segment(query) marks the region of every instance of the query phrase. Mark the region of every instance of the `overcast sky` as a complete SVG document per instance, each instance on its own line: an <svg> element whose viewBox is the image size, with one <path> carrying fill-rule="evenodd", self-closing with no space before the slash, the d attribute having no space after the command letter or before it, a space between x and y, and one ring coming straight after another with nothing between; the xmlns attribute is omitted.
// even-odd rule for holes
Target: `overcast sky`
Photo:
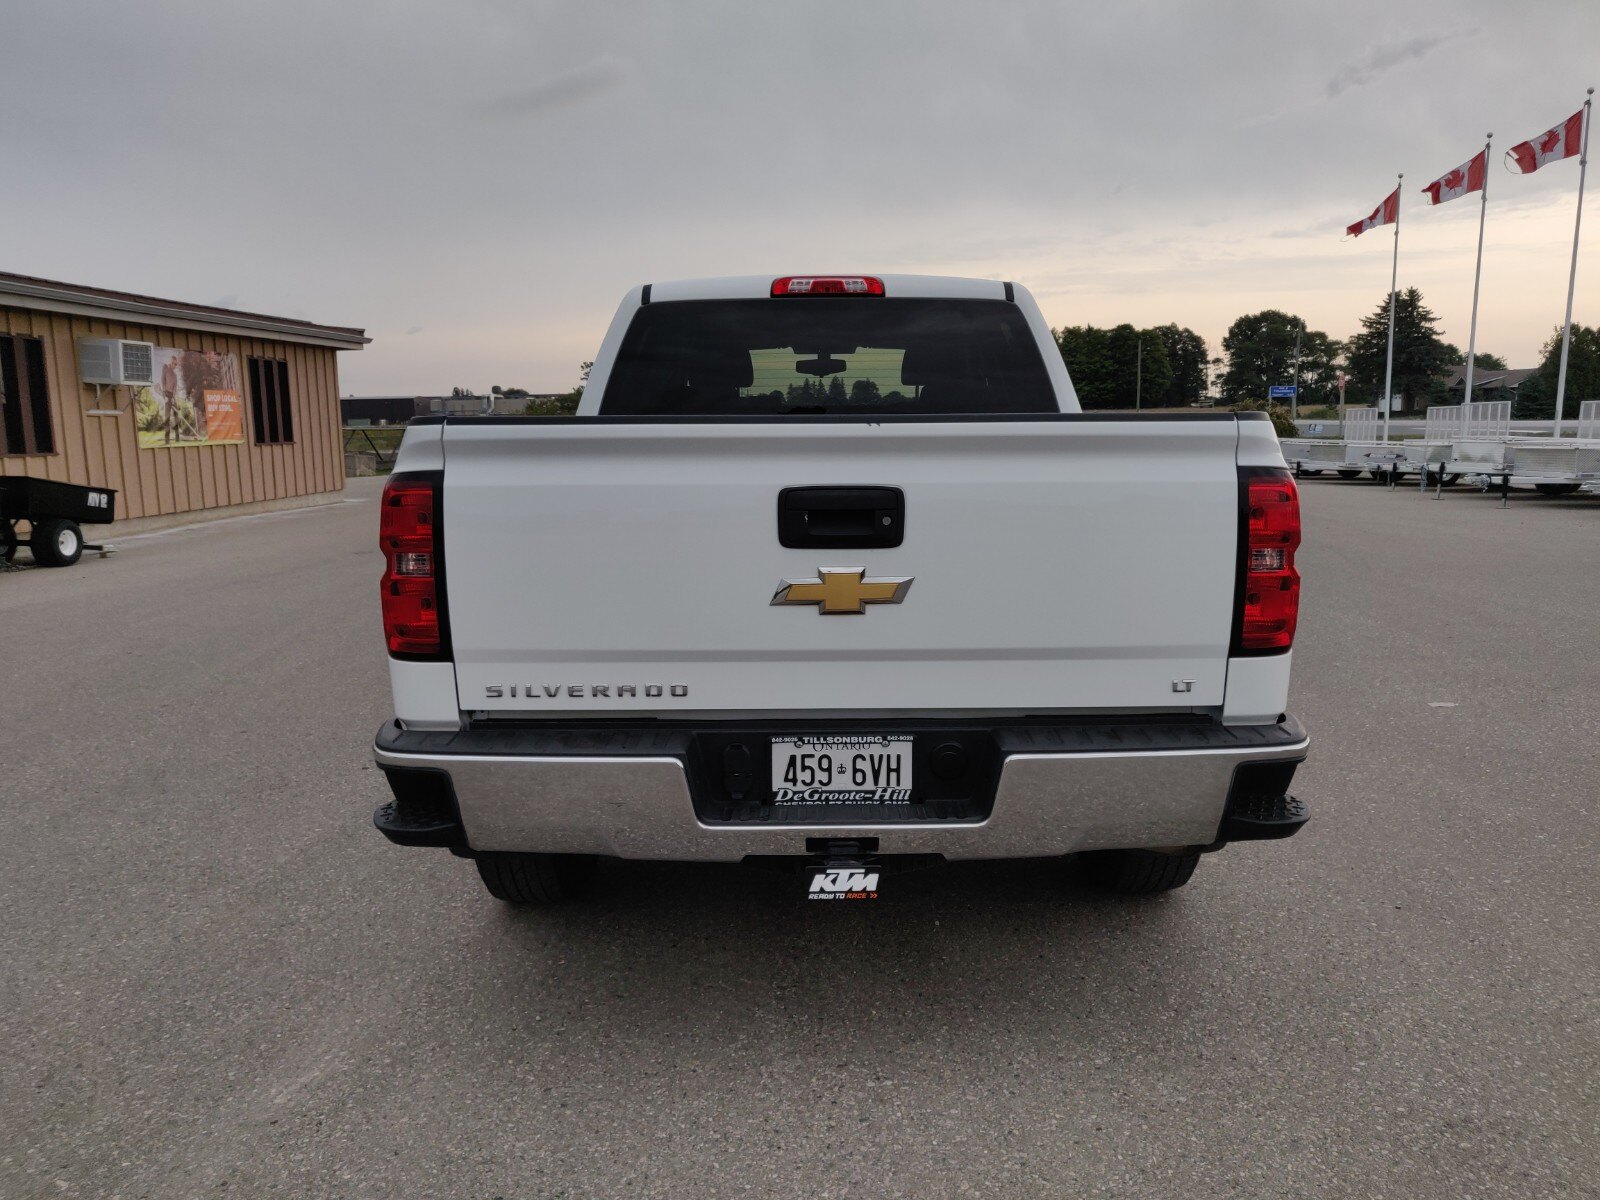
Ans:
<svg viewBox="0 0 1600 1200"><path fill-rule="evenodd" d="M373 345L340 358L343 392L421 394L461 387L569 388L629 286L693 275L833 270L946 273L1014 279L1032 288L1052 325L1179 322L1199 331L1217 354L1227 323L1243 312L1283 307L1341 339L1386 296L1392 243L1387 230L1344 240L1342 227L1371 211L1405 171L1400 284L1420 286L1451 341L1467 345L1478 198L1428 209L1421 187L1471 156L1494 131L1478 348L1530 366L1564 307L1578 167L1568 160L1523 179L1501 168L1501 150L1570 116L1600 77L1600 3L1110 3L949 3L939 0L536 4L521 0L434 3L16 2L6 5L0 71L0 270L367 328ZM1591 195L1575 319L1600 324L1600 211Z"/></svg>

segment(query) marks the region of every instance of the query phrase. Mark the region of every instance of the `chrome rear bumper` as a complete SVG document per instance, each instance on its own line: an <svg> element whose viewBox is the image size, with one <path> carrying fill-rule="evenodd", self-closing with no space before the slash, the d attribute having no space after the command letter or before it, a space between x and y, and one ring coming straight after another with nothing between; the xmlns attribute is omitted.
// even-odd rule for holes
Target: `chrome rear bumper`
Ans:
<svg viewBox="0 0 1600 1200"><path fill-rule="evenodd" d="M554 738L546 731L493 730L443 734L402 731L391 722L380 732L374 753L404 807L403 788L425 779L453 814L439 817L438 828L458 822L451 836L416 839L389 834L393 840L479 851L581 853L643 859L737 861L748 855L805 854L807 838L875 838L881 854L939 854L951 859L1055 856L1090 849L1203 845L1215 842L1245 764L1283 765L1271 777L1282 791L1294 764L1305 758L1310 740L1292 718L1274 726L1186 726L1178 737L1142 726L1092 727L1026 727L1025 735L1003 738L992 810L983 820L905 821L857 824L796 824L777 819L737 823L704 821L698 816L681 735L668 731L600 731Z"/></svg>

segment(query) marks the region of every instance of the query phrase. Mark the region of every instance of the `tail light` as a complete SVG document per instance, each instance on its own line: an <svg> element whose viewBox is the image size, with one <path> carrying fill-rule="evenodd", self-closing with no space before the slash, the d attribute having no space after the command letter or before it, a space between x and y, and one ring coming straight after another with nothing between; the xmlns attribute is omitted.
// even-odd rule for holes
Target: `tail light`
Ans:
<svg viewBox="0 0 1600 1200"><path fill-rule="evenodd" d="M1241 559L1238 571L1238 614L1234 649L1236 653L1263 654L1288 650L1293 644L1297 621L1300 581L1293 557L1302 537L1297 488L1288 470L1277 468L1245 468L1241 473Z"/></svg>
<svg viewBox="0 0 1600 1200"><path fill-rule="evenodd" d="M771 297L818 296L885 296L884 281L875 277L842 277L782 277L772 281Z"/></svg>
<svg viewBox="0 0 1600 1200"><path fill-rule="evenodd" d="M435 472L392 475L383 490L380 523L380 546L386 558L381 584L381 607L389 654L401 658L434 660L448 658L448 629L444 614L443 543L439 497L440 476Z"/></svg>

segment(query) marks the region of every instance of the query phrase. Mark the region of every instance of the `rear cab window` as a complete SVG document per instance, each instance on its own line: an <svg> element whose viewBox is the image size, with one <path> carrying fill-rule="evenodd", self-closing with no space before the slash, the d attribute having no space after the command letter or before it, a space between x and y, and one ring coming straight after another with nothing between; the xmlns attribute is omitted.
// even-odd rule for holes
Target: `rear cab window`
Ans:
<svg viewBox="0 0 1600 1200"><path fill-rule="evenodd" d="M605 415L1017 414L1054 413L1060 409L1036 341L1017 305L1003 300L943 298L843 297L661 301L641 307L630 322L598 409Z"/></svg>

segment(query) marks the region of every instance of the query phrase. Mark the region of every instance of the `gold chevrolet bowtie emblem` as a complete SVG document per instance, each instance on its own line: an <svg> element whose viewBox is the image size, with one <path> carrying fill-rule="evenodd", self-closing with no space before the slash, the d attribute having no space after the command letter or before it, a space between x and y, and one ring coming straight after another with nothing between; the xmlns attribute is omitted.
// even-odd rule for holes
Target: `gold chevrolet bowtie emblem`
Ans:
<svg viewBox="0 0 1600 1200"><path fill-rule="evenodd" d="M848 568L821 568L817 579L784 581L771 600L772 605L816 604L823 615L862 614L867 604L888 603L901 604L913 581L912 577L865 579L865 568L852 567Z"/></svg>

